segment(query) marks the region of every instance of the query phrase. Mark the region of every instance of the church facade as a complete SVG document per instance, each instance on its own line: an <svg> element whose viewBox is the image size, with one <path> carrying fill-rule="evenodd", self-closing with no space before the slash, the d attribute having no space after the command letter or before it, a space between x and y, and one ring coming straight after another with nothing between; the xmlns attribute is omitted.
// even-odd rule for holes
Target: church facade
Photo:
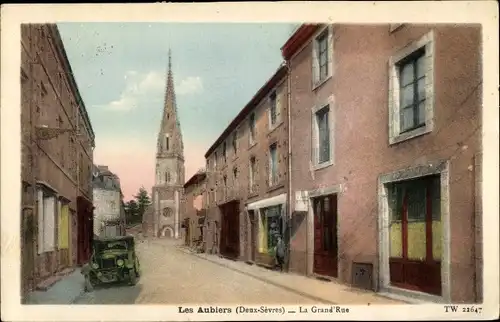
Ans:
<svg viewBox="0 0 500 322"><path fill-rule="evenodd" d="M184 189L185 173L182 135L176 103L173 76L171 65L171 55L169 50L169 58L164 105L162 118L157 140L155 183L152 189L152 203L145 213L143 221L145 236L179 238L181 238L181 231L182 211L184 208Z"/></svg>

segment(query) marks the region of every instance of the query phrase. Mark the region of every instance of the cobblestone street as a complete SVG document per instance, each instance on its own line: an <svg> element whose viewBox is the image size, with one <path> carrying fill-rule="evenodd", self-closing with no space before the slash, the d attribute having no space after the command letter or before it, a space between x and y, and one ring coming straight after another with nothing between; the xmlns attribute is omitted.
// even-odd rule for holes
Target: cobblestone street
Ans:
<svg viewBox="0 0 500 322"><path fill-rule="evenodd" d="M285 304L309 304L318 302L310 298L302 296L236 271L186 253L176 248L175 242L164 240L154 240L150 241L138 241L137 248L141 262L142 275L137 285L133 286L123 285L116 285L108 287L98 287L92 292L84 294L77 299L76 304L175 304L179 303L208 304L242 304L276 303Z"/></svg>

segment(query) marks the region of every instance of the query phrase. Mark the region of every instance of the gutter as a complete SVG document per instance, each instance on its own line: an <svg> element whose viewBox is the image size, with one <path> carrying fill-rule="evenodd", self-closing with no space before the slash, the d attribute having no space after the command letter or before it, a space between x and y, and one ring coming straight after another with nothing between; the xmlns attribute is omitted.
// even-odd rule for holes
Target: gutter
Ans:
<svg viewBox="0 0 500 322"><path fill-rule="evenodd" d="M288 217L287 219L288 237L286 240L287 244L287 253L286 270L289 271L290 263L291 234L292 204L292 179L291 175L292 167L291 161L292 151L292 147L291 143L292 139L291 130L291 78L290 74L291 68L291 63L289 59L286 63L286 67L287 73L286 72L287 82L287 103L288 111L287 115L288 123L288 191L287 195L288 201Z"/></svg>

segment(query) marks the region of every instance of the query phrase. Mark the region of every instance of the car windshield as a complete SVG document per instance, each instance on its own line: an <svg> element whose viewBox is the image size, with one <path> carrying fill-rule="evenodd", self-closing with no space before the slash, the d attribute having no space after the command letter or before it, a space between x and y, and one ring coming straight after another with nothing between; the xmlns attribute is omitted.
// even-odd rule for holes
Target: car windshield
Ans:
<svg viewBox="0 0 500 322"><path fill-rule="evenodd" d="M128 249L127 244L125 241L115 241L113 242L108 242L100 247L101 249L101 251L107 251L122 250L126 250Z"/></svg>

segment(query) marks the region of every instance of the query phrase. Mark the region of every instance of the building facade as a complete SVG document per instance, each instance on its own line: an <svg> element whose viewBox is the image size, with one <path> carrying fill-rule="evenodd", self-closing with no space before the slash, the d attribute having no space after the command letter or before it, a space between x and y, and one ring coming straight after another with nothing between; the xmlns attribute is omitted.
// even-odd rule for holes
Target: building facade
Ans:
<svg viewBox="0 0 500 322"><path fill-rule="evenodd" d="M203 240L204 242L204 227L206 212L204 201L204 196L206 196L206 174L205 169L201 169L196 173L184 184L185 200L184 219L182 223L184 230L185 246L198 247L204 250Z"/></svg>
<svg viewBox="0 0 500 322"><path fill-rule="evenodd" d="M287 199L287 165L288 151L287 96L286 67L282 65L241 111L206 153L207 185L206 191L207 211L205 245L207 253L216 253L227 257L265 265L273 265L272 253L276 242L277 234L285 234L287 223L285 219Z"/></svg>
<svg viewBox="0 0 500 322"><path fill-rule="evenodd" d="M88 260L90 242L92 237L92 204L91 167L93 163L94 133L83 102L79 93L57 26L53 24L22 24L21 29L21 113L22 145L22 233L22 286L23 294L35 288L37 285L65 268L72 267Z"/></svg>
<svg viewBox="0 0 500 322"><path fill-rule="evenodd" d="M472 25L302 25L281 48L289 69L291 125L291 210L290 270L308 275L326 277L391 295L436 302L479 302L482 297L482 260L480 194L478 188L481 172L481 28Z"/></svg>
<svg viewBox="0 0 500 322"><path fill-rule="evenodd" d="M171 67L171 55L169 50L169 57L164 106L160 129L158 134L157 145L155 179L155 184L152 189L152 202L151 209L146 210L144 218L146 231L145 232L147 236L180 238L182 214L184 207L184 194L185 170L184 165L183 142L176 102L173 75Z"/></svg>
<svg viewBox="0 0 500 322"><path fill-rule="evenodd" d="M107 166L98 165L93 167L93 190L94 212L94 236L107 238L126 235L125 226L125 215L123 203L123 194L121 188L119 177L115 174L111 172Z"/></svg>

